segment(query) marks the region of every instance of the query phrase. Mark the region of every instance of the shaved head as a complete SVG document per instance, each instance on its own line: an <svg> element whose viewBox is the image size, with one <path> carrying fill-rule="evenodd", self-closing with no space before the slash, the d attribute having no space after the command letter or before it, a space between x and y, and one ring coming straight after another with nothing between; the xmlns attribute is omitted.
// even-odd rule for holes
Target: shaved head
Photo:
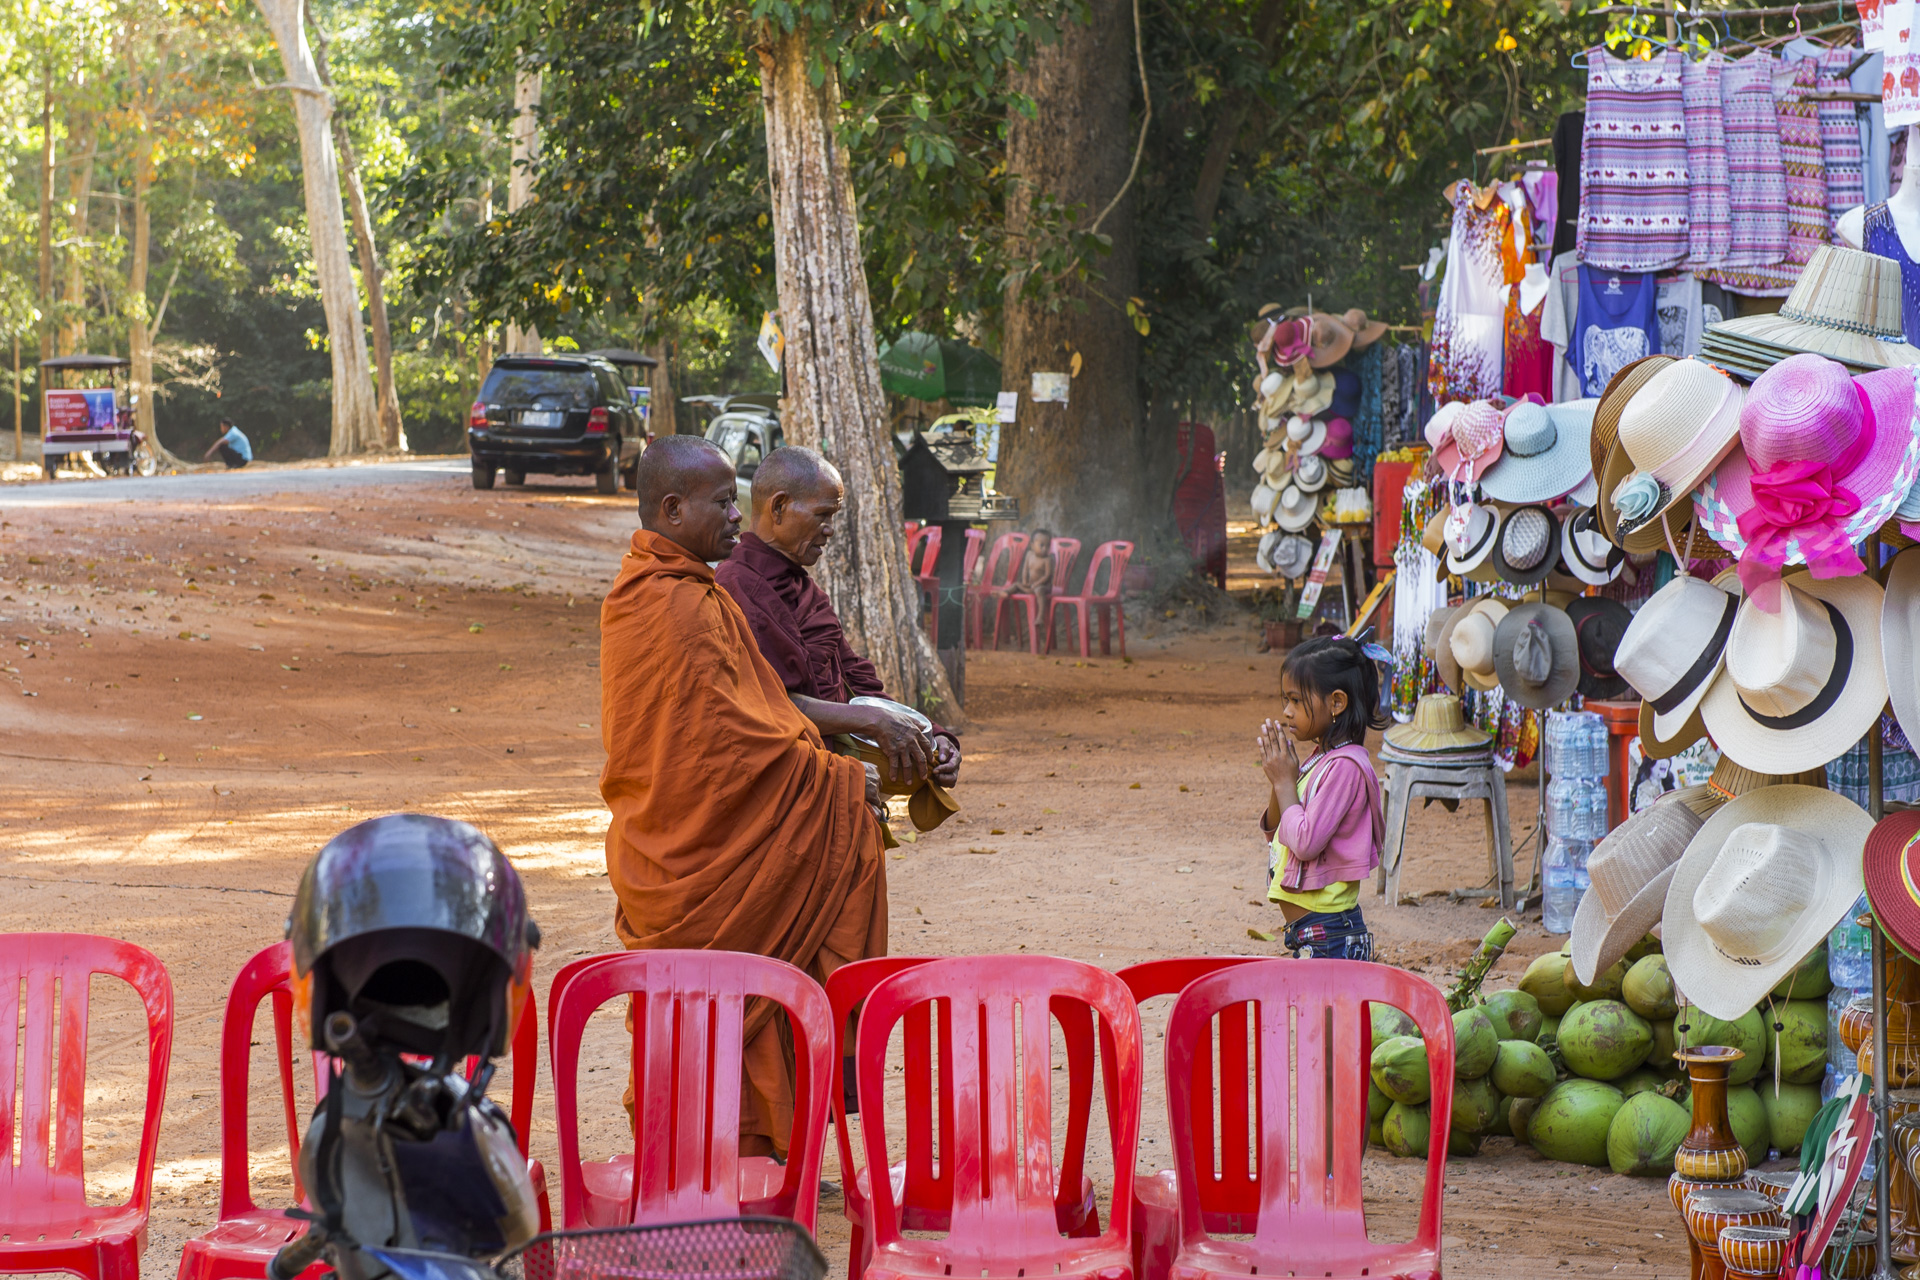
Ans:
<svg viewBox="0 0 1920 1280"><path fill-rule="evenodd" d="M669 493L684 495L689 492L689 483L713 474L715 467L731 468L726 455L717 445L699 436L670 435L657 438L648 446L636 464L635 485L642 524L647 528L649 519L657 516L661 505Z"/></svg>
<svg viewBox="0 0 1920 1280"><path fill-rule="evenodd" d="M655 439L637 461L635 480L640 521L645 530L664 536L709 562L725 559L737 540L740 516L736 503L736 480L733 466L723 449L701 437L673 434Z"/></svg>
<svg viewBox="0 0 1920 1280"><path fill-rule="evenodd" d="M773 450L760 464L753 476L751 491L751 506L756 518L777 493L785 493L797 499L812 496L829 487L841 487L843 482L836 468L817 449L790 445Z"/></svg>

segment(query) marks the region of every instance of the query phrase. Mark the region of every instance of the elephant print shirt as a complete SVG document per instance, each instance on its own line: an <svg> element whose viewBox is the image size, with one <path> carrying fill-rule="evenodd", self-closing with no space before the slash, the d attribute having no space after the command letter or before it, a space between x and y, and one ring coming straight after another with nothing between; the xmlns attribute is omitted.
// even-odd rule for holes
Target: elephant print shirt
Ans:
<svg viewBox="0 0 1920 1280"><path fill-rule="evenodd" d="M1600 397L1618 369L1641 357L1662 352L1656 305L1657 283L1653 273L1613 273L1582 264L1579 273L1579 303L1567 355L1585 397Z"/></svg>

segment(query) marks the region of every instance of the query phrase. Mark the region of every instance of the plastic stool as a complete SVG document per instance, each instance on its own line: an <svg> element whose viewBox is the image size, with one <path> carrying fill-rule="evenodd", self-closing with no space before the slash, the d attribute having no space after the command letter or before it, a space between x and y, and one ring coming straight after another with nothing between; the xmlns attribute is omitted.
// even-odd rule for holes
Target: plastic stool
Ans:
<svg viewBox="0 0 1920 1280"><path fill-rule="evenodd" d="M1609 731L1609 775L1606 782L1609 799L1609 831L1618 826L1630 815L1629 790L1631 783L1628 767L1628 752L1631 741L1639 734L1639 700L1626 701L1590 700L1584 702L1584 708L1602 715Z"/></svg>
<svg viewBox="0 0 1920 1280"><path fill-rule="evenodd" d="M1484 801L1490 857L1497 875L1501 907L1510 910L1515 904L1513 860L1503 771L1489 756L1484 763L1457 765L1386 763L1385 845L1375 883L1383 888L1389 906L1398 905L1400 876L1406 832L1414 800L1435 799L1447 802L1450 809L1465 799Z"/></svg>

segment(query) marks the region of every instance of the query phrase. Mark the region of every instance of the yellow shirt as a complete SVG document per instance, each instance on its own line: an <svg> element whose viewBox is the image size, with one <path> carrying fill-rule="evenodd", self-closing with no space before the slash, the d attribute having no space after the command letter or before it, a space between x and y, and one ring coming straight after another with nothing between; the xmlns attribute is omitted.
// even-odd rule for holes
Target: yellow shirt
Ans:
<svg viewBox="0 0 1920 1280"><path fill-rule="evenodd" d="M1276 832L1270 843L1268 901L1284 902L1314 913L1334 914L1358 908L1360 881L1338 882L1315 890L1297 891L1281 888L1291 852L1280 840ZM1297 780L1297 794L1304 804L1308 794L1311 771Z"/></svg>

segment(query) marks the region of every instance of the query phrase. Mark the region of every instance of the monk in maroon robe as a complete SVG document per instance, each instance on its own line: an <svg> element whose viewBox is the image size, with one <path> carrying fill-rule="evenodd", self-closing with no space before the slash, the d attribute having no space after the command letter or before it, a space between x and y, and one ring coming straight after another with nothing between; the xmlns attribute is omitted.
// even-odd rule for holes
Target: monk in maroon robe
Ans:
<svg viewBox="0 0 1920 1280"><path fill-rule="evenodd" d="M838 471L816 450L790 445L770 452L752 477L752 527L716 571L716 579L741 608L765 658L780 677L790 697L822 734L853 733L873 738L888 755L893 777L918 780L930 775L944 787L956 782L961 755L954 735L937 727L929 738L909 717L882 707L847 705L853 696L889 697L870 662L852 650L827 595L805 571L819 559L833 533L833 521L844 503L844 486Z"/></svg>

